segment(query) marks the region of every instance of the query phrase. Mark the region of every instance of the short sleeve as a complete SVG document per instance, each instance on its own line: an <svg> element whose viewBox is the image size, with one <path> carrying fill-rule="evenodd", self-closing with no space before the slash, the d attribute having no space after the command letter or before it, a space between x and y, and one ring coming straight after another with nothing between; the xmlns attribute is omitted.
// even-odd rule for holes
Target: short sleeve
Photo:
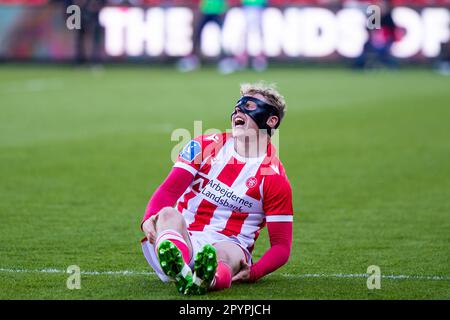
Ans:
<svg viewBox="0 0 450 320"><path fill-rule="evenodd" d="M276 174L265 178L263 189L263 207L266 217L266 222L293 222L292 190L290 183L287 177L283 175Z"/></svg>

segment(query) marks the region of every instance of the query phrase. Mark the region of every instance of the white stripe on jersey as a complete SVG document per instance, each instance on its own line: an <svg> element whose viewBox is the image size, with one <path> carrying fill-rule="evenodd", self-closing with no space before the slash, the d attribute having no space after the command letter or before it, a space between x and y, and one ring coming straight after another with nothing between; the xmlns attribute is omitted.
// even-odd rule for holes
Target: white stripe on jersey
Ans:
<svg viewBox="0 0 450 320"><path fill-rule="evenodd" d="M186 222L187 227L188 226L193 222L194 222L195 218L195 214L189 211L190 210L183 209L182 212L184 218Z"/></svg>
<svg viewBox="0 0 450 320"><path fill-rule="evenodd" d="M190 210L183 209L183 215L185 218L188 227L195 219L195 214L200 204L204 197L199 196L198 193L192 190L192 186L199 182L195 179L185 193L186 194L192 191L197 195L188 201L187 206ZM232 155L228 155L225 148L227 144L230 145L229 143L233 139L230 139L222 146L214 160L211 164L211 168L208 174L208 177L213 177L212 173L216 173L215 178L223 169L230 159ZM201 176L207 176L201 172L201 167L198 173L195 169L194 177L197 174ZM207 161L202 161L202 167L206 162ZM183 195L178 201L182 201L184 194ZM185 163L178 162L176 164L183 164ZM231 145L233 148L233 143ZM192 167L188 166L192 169Z"/></svg>
<svg viewBox="0 0 450 320"><path fill-rule="evenodd" d="M266 222L293 222L293 216L291 215L274 215L270 216L266 216Z"/></svg>
<svg viewBox="0 0 450 320"><path fill-rule="evenodd" d="M255 176L261 164L265 158L265 155L258 158L244 158L237 153L234 149L234 143L233 139L229 139L223 147L224 151L227 155L225 164L229 162L232 157L245 164L237 178L230 187L236 194L245 194L247 190L246 181L251 177ZM205 226L205 229L219 231L224 229L233 211L231 210L225 210L221 209L221 215L214 215L211 220L209 225ZM261 212L262 210L261 202L256 202L255 200L256 206L251 210L255 212ZM214 171L218 173L214 176L210 173L209 175L211 179L215 179L220 174L224 167L223 165L220 170ZM246 226L248 216L242 227Z"/></svg>
<svg viewBox="0 0 450 320"><path fill-rule="evenodd" d="M239 233L238 238L242 241L249 247L253 246L255 233L259 230L259 226L262 222L265 215L258 213L263 211L262 205L262 201L259 201L258 206L254 208L254 212L259 212L253 214L250 212L248 217L247 217L242 225L240 235ZM254 177L256 175L259 168L266 156L255 159L256 161L251 160L246 163L242 171L242 174L240 174L233 184L236 189L244 193L247 188L246 186L246 182L250 177ZM253 235L250 237L246 235ZM262 186L262 183L259 185Z"/></svg>
<svg viewBox="0 0 450 320"><path fill-rule="evenodd" d="M191 174L195 176L197 172L197 170L189 165L182 162L176 162L173 167L176 167L184 169L191 173Z"/></svg>
<svg viewBox="0 0 450 320"><path fill-rule="evenodd" d="M215 158L215 162L211 164L211 168L208 174L209 179L213 180L217 178L217 177L231 159L233 156L234 147L234 143L233 139L228 139L220 150L218 154ZM213 215L213 216L209 224L205 226L205 230L211 230L218 231L222 230L225 226L232 213L231 209L227 211L221 209L221 215ZM200 201L196 207L197 209Z"/></svg>
<svg viewBox="0 0 450 320"><path fill-rule="evenodd" d="M247 246L247 247L251 247L253 244L255 240L254 239L256 235L256 232L260 229L259 225L263 222L264 218L264 214L251 214L251 212L245 221L245 222L242 226L241 232L238 236L239 239L244 242Z"/></svg>
<svg viewBox="0 0 450 320"><path fill-rule="evenodd" d="M230 160L233 155L234 145L233 139L228 139L219 151L217 155L211 161L211 167L209 171L208 176L213 179L216 178Z"/></svg>

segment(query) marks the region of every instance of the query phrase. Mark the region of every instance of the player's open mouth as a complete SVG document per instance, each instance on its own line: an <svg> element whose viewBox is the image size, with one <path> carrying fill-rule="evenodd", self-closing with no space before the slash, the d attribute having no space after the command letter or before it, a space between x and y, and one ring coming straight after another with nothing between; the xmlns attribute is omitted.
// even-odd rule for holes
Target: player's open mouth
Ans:
<svg viewBox="0 0 450 320"><path fill-rule="evenodd" d="M235 127L244 126L245 124L245 120L242 118L238 116L236 117L235 117L234 121L234 125Z"/></svg>

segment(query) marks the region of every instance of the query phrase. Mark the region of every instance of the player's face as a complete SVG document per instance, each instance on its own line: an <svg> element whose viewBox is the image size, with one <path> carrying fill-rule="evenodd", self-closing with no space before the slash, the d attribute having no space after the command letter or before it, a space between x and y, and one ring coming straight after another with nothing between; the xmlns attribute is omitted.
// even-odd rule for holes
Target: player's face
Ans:
<svg viewBox="0 0 450 320"><path fill-rule="evenodd" d="M244 113L237 107L235 107L236 112L232 117L232 132L234 137L239 137L253 135L258 132L259 128L255 121L251 117ZM257 105L251 101L247 101L246 109L253 110L257 108ZM247 95L256 98L265 102L267 102L264 96L260 94L253 95Z"/></svg>

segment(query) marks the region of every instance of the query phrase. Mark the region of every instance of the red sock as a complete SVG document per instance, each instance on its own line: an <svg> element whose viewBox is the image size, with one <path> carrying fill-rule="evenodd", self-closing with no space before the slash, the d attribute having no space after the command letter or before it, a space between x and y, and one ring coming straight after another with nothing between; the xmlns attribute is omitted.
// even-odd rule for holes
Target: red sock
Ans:
<svg viewBox="0 0 450 320"><path fill-rule="evenodd" d="M170 241L174 243L177 248L181 251L183 259L187 265L190 261L190 256L189 249L185 241L182 241L174 239L170 239Z"/></svg>
<svg viewBox="0 0 450 320"><path fill-rule="evenodd" d="M218 264L216 272L215 277L211 290L221 290L226 289L231 287L232 279L232 271L230 266L222 261L219 261Z"/></svg>
<svg viewBox="0 0 450 320"><path fill-rule="evenodd" d="M179 233L174 230L164 230L159 234L157 239L155 243L155 250L159 245L161 241L167 240L171 241L180 251L184 260L186 264L189 264L190 260L190 254L189 249L187 244L183 238L180 233Z"/></svg>

